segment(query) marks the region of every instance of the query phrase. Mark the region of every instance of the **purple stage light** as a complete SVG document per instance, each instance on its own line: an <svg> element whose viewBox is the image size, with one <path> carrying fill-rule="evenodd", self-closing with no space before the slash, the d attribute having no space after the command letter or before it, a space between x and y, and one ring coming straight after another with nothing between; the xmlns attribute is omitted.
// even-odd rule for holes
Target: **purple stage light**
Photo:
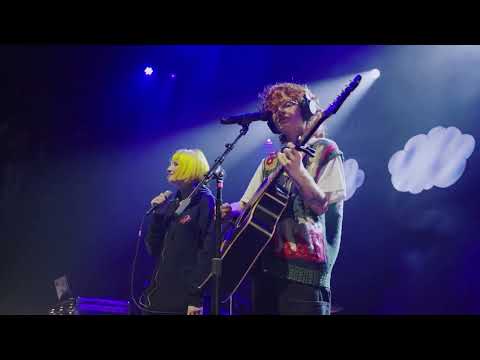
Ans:
<svg viewBox="0 0 480 360"><path fill-rule="evenodd" d="M146 67L144 71L144 73L148 76L152 75L153 71L152 67Z"/></svg>
<svg viewBox="0 0 480 360"><path fill-rule="evenodd" d="M171 79L175 79L176 78L176 74L175 73L171 73L170 76Z"/></svg>
<svg viewBox="0 0 480 360"><path fill-rule="evenodd" d="M275 152L275 148L271 139L272 138L267 138L264 143L264 152L268 155L273 154L271 153Z"/></svg>

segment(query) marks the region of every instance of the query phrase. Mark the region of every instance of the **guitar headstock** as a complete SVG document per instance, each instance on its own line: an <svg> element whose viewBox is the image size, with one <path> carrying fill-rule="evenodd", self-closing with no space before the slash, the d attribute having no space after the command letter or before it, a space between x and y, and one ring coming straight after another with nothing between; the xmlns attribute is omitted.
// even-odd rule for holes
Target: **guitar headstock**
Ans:
<svg viewBox="0 0 480 360"><path fill-rule="evenodd" d="M349 95L357 88L362 78L360 74L356 75L354 79L349 82L342 91L337 97L329 106L325 111L326 114L327 112L327 117L332 115L336 113L340 107L344 102Z"/></svg>

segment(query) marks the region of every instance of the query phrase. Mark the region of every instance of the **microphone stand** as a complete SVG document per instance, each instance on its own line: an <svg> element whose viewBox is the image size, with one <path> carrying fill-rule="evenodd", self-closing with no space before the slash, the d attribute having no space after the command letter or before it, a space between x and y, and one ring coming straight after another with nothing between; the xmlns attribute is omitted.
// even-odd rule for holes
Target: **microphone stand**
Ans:
<svg viewBox="0 0 480 360"><path fill-rule="evenodd" d="M215 228L216 246L215 256L212 260L211 274L214 278L214 286L212 290L212 315L220 315L220 286L222 262L220 248L222 240L221 237L221 216L220 207L222 203L223 175L224 176L223 170L218 168L224 163L225 158L233 149L238 140L247 134L250 123L254 120L243 120L238 123L242 126L239 134L232 143L225 144L225 150L220 156L216 158L214 163L208 172L187 198L183 200L177 209L176 214L178 215L182 213L188 205L193 197L201 187L205 185L214 177L216 178L217 184L215 215Z"/></svg>
<svg viewBox="0 0 480 360"><path fill-rule="evenodd" d="M214 286L212 292L212 312L215 316L220 314L220 301L219 303L220 294L221 263L222 263L220 248L221 244L221 212L220 208L222 203L222 199L223 181L224 173L221 168L214 176L216 180L216 196L215 219L215 236L216 240L215 247L216 251L215 252L214 258L212 258L212 263L211 272L214 278Z"/></svg>

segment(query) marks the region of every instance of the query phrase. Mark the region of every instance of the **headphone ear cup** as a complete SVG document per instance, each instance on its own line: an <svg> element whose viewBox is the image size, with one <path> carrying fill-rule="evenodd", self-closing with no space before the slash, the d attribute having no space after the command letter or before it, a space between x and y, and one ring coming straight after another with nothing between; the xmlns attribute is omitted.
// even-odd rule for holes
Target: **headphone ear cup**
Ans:
<svg viewBox="0 0 480 360"><path fill-rule="evenodd" d="M305 122L308 122L313 114L311 111L310 103L311 99L310 101L306 96L304 96L300 105L302 117Z"/></svg>
<svg viewBox="0 0 480 360"><path fill-rule="evenodd" d="M304 120L304 121L308 122L312 116L316 114L320 109L320 107L318 103L315 99L311 99L304 95L303 99L300 105L301 107L302 116Z"/></svg>

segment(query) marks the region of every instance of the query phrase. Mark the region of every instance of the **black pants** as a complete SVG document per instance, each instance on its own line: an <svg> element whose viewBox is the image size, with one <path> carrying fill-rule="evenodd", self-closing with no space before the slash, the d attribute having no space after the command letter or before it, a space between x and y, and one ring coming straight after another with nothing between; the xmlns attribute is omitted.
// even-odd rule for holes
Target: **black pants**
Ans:
<svg viewBox="0 0 480 360"><path fill-rule="evenodd" d="M188 302L187 299L187 294L177 291L176 292L174 288L170 293L162 288L150 294L148 302L146 298L146 294L142 294L141 299L142 303L152 312L148 311L142 310L142 315L186 315L187 313Z"/></svg>
<svg viewBox="0 0 480 360"><path fill-rule="evenodd" d="M274 277L267 273L263 273L256 275L253 279L252 290L253 310L254 314L277 315L330 315L330 308L331 306L329 289L324 288L318 288L288 280Z"/></svg>

